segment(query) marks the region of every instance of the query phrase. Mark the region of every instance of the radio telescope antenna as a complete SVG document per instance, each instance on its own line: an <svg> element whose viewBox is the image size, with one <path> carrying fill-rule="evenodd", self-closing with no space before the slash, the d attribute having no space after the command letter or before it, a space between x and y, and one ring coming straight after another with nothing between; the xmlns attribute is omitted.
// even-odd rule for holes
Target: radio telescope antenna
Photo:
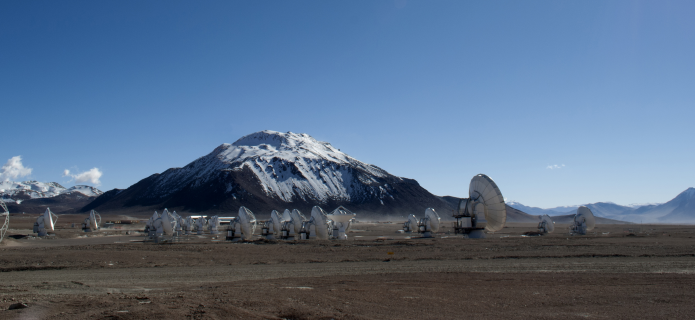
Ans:
<svg viewBox="0 0 695 320"><path fill-rule="evenodd" d="M550 217L548 214L539 216L540 222L539 220L538 228L538 232L542 233L543 234L552 233L554 230L554 222Z"/></svg>
<svg viewBox="0 0 695 320"><path fill-rule="evenodd" d="M418 219L415 217L416 216L412 214L408 216L408 220L403 224L403 228L404 232L409 233L413 231L417 231L418 223Z"/></svg>
<svg viewBox="0 0 695 320"><path fill-rule="evenodd" d="M290 234L299 235L300 231L301 231L302 225L307 219L305 217L299 210L295 209L294 208L291 212L290 217L291 215L290 224L292 226L290 229Z"/></svg>
<svg viewBox="0 0 695 320"><path fill-rule="evenodd" d="M356 214L348 210L341 206L327 215L327 218L333 221L333 238L341 240L347 240L347 236L346 233L349 228L351 219L352 221L356 215Z"/></svg>
<svg viewBox="0 0 695 320"><path fill-rule="evenodd" d="M469 198L461 199L458 206L453 215L457 220L455 227L455 233L461 233L466 235L470 238L485 238L484 230L492 232L498 231L502 229L506 222L506 205L500 190L492 179L484 174L478 174L472 178L469 187Z"/></svg>
<svg viewBox="0 0 695 320"><path fill-rule="evenodd" d="M210 218L208 222L208 230L209 230L211 234L218 234L219 232L220 221L219 216L215 215Z"/></svg>
<svg viewBox="0 0 695 320"><path fill-rule="evenodd" d="M0 219L4 219L1 225L0 226L0 242L2 242L7 231L9 226L9 222L10 216L9 211L7 207L4 202L0 198L0 205L2 212L0 212Z"/></svg>
<svg viewBox="0 0 695 320"><path fill-rule="evenodd" d="M582 235L585 235L587 231L593 230L595 226L595 218L592 212L587 206L581 206L577 209L571 229L570 233Z"/></svg>
<svg viewBox="0 0 695 320"><path fill-rule="evenodd" d="M300 233L300 239L305 239L316 238L326 240L329 238L329 232L332 228L331 225L331 221L327 218L327 214L323 209L318 206L313 206L311 213L311 218L303 223L301 232Z"/></svg>
<svg viewBox="0 0 695 320"><path fill-rule="evenodd" d="M167 210L169 209L165 209L161 215L161 220L162 228L164 232L162 233L168 236L174 236L174 233L176 225L176 220L174 216Z"/></svg>
<svg viewBox="0 0 695 320"><path fill-rule="evenodd" d="M203 235L204 231L205 223L206 225L206 220L204 216L200 216L196 221L195 223L196 229L198 235Z"/></svg>
<svg viewBox="0 0 695 320"><path fill-rule="evenodd" d="M243 206L239 210L238 223L240 224L243 240L251 240L256 227L257 223L255 216L252 211Z"/></svg>
<svg viewBox="0 0 695 320"><path fill-rule="evenodd" d="M85 218L82 224L82 228L83 232L90 232L97 231L99 228L100 223L101 225L101 216L95 210L91 210L89 216Z"/></svg>
<svg viewBox="0 0 695 320"><path fill-rule="evenodd" d="M194 221L192 217L191 216L187 216L184 220L182 227L185 235L190 235L193 227L194 225Z"/></svg>
<svg viewBox="0 0 695 320"><path fill-rule="evenodd" d="M440 218L434 209L428 207L425 211L425 217L421 219L417 225L418 227L418 232L423 234L423 237L428 238L432 237L432 232L436 233L439 229L440 223Z"/></svg>
<svg viewBox="0 0 695 320"><path fill-rule="evenodd" d="M36 232L38 236L48 236L47 231L54 231L55 223L58 217L50 211L50 208L47 208L43 215L39 216L36 221L34 225L34 232Z"/></svg>
<svg viewBox="0 0 695 320"><path fill-rule="evenodd" d="M270 240L275 239L275 237L281 230L282 226L282 222L279 213L275 210L271 210L270 220L264 222L262 229L262 234L265 238Z"/></svg>

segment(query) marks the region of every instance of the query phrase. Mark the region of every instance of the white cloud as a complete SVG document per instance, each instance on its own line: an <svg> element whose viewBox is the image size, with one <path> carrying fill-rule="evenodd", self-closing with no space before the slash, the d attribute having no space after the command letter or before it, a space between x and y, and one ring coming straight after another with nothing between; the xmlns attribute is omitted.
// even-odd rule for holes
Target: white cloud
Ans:
<svg viewBox="0 0 695 320"><path fill-rule="evenodd" d="M68 176L75 180L76 183L84 183L88 182L93 184L96 186L100 186L100 177L104 174L96 167L81 173L75 174L71 174L69 169L64 170L63 176Z"/></svg>
<svg viewBox="0 0 695 320"><path fill-rule="evenodd" d="M552 170L556 169L560 169L566 166L563 164L559 165L555 164L556 165L549 165L545 168L548 169Z"/></svg>
<svg viewBox="0 0 695 320"><path fill-rule="evenodd" d="M6 164L2 166L2 172L0 172L0 180L4 181L13 180L22 177L30 175L33 169L24 167L22 163L22 159L21 156L16 156L9 159Z"/></svg>

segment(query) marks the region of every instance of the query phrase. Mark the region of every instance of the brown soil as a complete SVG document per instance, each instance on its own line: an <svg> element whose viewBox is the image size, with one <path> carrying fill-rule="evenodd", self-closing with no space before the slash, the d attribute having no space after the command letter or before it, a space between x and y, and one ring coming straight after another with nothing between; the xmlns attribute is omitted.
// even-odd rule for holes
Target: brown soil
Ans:
<svg viewBox="0 0 695 320"><path fill-rule="evenodd" d="M557 318L576 319L695 318L695 238L695 226L600 225L591 235L570 237L561 225L556 225L556 234L534 237L520 237L523 233L534 229L532 225L513 225L485 239L463 239L444 227L435 239L416 239L397 232L400 224L360 223L355 225L348 241L275 241L259 240L248 243L229 243L208 235L191 237L172 244L142 243L142 235L125 235L126 229L100 231L87 235L70 227L70 217L60 217L55 237L44 239L20 237L29 233L31 217L13 217L9 238L0 243L0 319L7 319L184 319L423 319L496 318L500 319ZM30 307L17 310L6 310L16 302L25 302Z"/></svg>

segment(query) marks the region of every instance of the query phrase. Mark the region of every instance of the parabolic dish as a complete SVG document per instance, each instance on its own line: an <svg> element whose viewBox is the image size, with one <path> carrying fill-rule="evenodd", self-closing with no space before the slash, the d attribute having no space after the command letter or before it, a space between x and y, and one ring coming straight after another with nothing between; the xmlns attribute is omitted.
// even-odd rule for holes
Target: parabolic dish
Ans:
<svg viewBox="0 0 695 320"><path fill-rule="evenodd" d="M298 210L297 209L293 209L291 213L291 220L294 227L294 231L297 235L298 234L300 233L303 222L307 220L306 219L302 213Z"/></svg>
<svg viewBox="0 0 695 320"><path fill-rule="evenodd" d="M161 217L162 224L164 231L166 235L173 235L174 230L173 225L172 223L173 219L172 215L169 213L167 209L165 209L162 214ZM89 219L94 219L94 216L93 211Z"/></svg>
<svg viewBox="0 0 695 320"><path fill-rule="evenodd" d="M49 208L47 208L44 214L44 228L54 232L55 222L52 216L52 213Z"/></svg>
<svg viewBox="0 0 695 320"><path fill-rule="evenodd" d="M101 220L101 216L95 210L91 210L90 215L90 225L92 229L96 231L98 228L99 223L100 225Z"/></svg>
<svg viewBox="0 0 695 320"><path fill-rule="evenodd" d="M541 222L545 222L546 227L545 227L548 233L552 233L554 230L554 223L550 217L549 215L541 215L540 218Z"/></svg>
<svg viewBox="0 0 695 320"><path fill-rule="evenodd" d="M470 199L476 200L485 204L485 218L487 222L485 229L489 231L498 231L502 229L506 222L506 206L501 192L494 181L491 178L484 174L478 174L472 178L469 188L469 195Z"/></svg>
<svg viewBox="0 0 695 320"><path fill-rule="evenodd" d="M256 227L256 218L254 214L250 210L243 206L239 210L239 216L238 216L241 227L242 234L245 240L251 240Z"/></svg>
<svg viewBox="0 0 695 320"><path fill-rule="evenodd" d="M414 216L416 215L411 214L408 218L409 225L410 229L410 231L416 232L417 231L418 223L418 219Z"/></svg>
<svg viewBox="0 0 695 320"><path fill-rule="evenodd" d="M328 228L327 230L328 221L327 214L323 209L318 206L314 206L311 212L311 216L314 221L316 236L319 239L328 239Z"/></svg>
<svg viewBox="0 0 695 320"><path fill-rule="evenodd" d="M595 218L592 212L589 208L585 206L582 206L577 209L577 213L575 216L575 221L580 223L584 221L586 225L586 231L590 231L594 229L595 225Z"/></svg>
<svg viewBox="0 0 695 320"><path fill-rule="evenodd" d="M281 228L281 220L279 214L276 210L272 210L271 215L271 221L273 228L273 232L275 233L280 232Z"/></svg>
<svg viewBox="0 0 695 320"><path fill-rule="evenodd" d="M281 220L282 221L290 221L291 219L291 211L287 209L285 209L282 215Z"/></svg>
<svg viewBox="0 0 695 320"><path fill-rule="evenodd" d="M425 212L425 218L429 218L430 226L432 232L437 232L439 228L440 224L440 218L434 209L430 208L427 208Z"/></svg>

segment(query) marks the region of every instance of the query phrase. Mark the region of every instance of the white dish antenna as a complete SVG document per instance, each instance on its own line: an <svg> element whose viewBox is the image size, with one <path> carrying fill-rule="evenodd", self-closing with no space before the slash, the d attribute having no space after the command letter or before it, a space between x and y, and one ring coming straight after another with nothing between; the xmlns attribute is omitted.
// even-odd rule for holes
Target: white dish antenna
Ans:
<svg viewBox="0 0 695 320"><path fill-rule="evenodd" d="M218 234L219 232L220 221L220 217L216 215L210 218L208 222L208 228L211 234Z"/></svg>
<svg viewBox="0 0 695 320"><path fill-rule="evenodd" d="M43 215L44 219L45 226L48 230L53 231L54 231L55 227L55 223L57 220L58 216L53 213L50 209L51 208L47 208Z"/></svg>
<svg viewBox="0 0 695 320"><path fill-rule="evenodd" d="M500 190L496 184L491 178L484 174L478 174L472 178L469 187L469 198L461 200L457 209L453 215L457 220L454 232L467 234L471 238L485 238L484 230L492 232L501 230L505 226L506 220L506 205Z"/></svg>
<svg viewBox="0 0 695 320"><path fill-rule="evenodd" d="M270 233L274 234L277 234L281 229L282 219L279 214L275 209L271 213L271 224L273 228L272 232Z"/></svg>
<svg viewBox="0 0 695 320"><path fill-rule="evenodd" d="M0 226L0 241L1 243L9 227L9 222L10 216L9 211L7 207L4 202L0 198L0 219L4 219L1 225Z"/></svg>
<svg viewBox="0 0 695 320"><path fill-rule="evenodd" d="M332 230L329 219L326 213L323 209L318 206L314 206L311 212L311 216L310 220L306 223L305 228L306 231L306 226L307 224L310 232L310 236L314 236L319 239L326 240L329 238L329 230ZM311 231L312 227L314 229L312 233Z"/></svg>
<svg viewBox="0 0 695 320"><path fill-rule="evenodd" d="M421 219L420 224L421 232L425 233L430 232L436 232L439 230L440 222L440 218L434 209L428 207L425 211L425 218Z"/></svg>
<svg viewBox="0 0 695 320"><path fill-rule="evenodd" d="M243 206L239 210L238 220L240 224L242 235L244 240L251 240L256 228L257 222L256 218L252 211Z"/></svg>
<svg viewBox="0 0 695 320"><path fill-rule="evenodd" d="M554 220L553 222L549 215L542 215L538 218L540 219L538 227L538 231L543 234L548 233L552 233L554 230Z"/></svg>
<svg viewBox="0 0 695 320"><path fill-rule="evenodd" d="M333 221L333 237L342 240L347 240L347 236L346 233L349 227L351 221L356 215L356 214L342 207L338 208L327 215L327 218Z"/></svg>
<svg viewBox="0 0 695 320"><path fill-rule="evenodd" d="M408 216L408 220L403 224L403 228L404 232L408 232L417 231L418 224L418 220L415 216L415 215L412 214Z"/></svg>
<svg viewBox="0 0 695 320"><path fill-rule="evenodd" d="M165 234L169 236L173 236L174 234L176 224L176 220L174 216L167 210L169 209L165 209L161 215L162 225L163 230Z"/></svg>
<svg viewBox="0 0 695 320"><path fill-rule="evenodd" d="M101 223L101 218L100 214L96 211L95 210L91 210L89 218L89 224L93 231L94 230L98 230L99 226Z"/></svg>
<svg viewBox="0 0 695 320"><path fill-rule="evenodd" d="M290 222L294 229L295 230L293 230L296 235L299 235L300 231L301 231L302 225L306 220L305 216L298 210L294 208L291 212L290 216L291 216Z"/></svg>
<svg viewBox="0 0 695 320"><path fill-rule="evenodd" d="M580 206L577 210L572 227L572 232L578 234L585 235L587 231L592 231L595 227L595 218L592 212L587 206Z"/></svg>

